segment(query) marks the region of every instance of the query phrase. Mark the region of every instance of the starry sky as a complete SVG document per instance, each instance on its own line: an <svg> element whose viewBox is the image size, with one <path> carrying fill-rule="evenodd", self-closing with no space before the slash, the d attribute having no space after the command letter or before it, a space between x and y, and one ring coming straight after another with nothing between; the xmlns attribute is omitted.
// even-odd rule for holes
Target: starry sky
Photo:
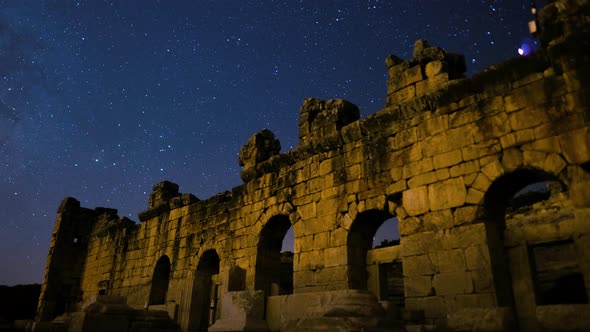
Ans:
<svg viewBox="0 0 590 332"><path fill-rule="evenodd" d="M66 196L76 197L86 207L104 206L119 209L119 215L138 221L137 213L145 210L152 185L166 179L180 184L180 192L190 192L203 199L241 184L238 151L252 134L266 127L275 133L285 151L296 147L298 111L305 97L344 98L358 105L364 117L383 108L386 90L385 56L391 54L410 59L415 39L422 38L449 51L466 54L469 76L490 65L516 56L521 44L534 44L526 29L530 17L529 0L415 0L411 1L359 0L294 0L282 1L260 0L116 0L0 0L0 284L41 283L58 203Z"/></svg>

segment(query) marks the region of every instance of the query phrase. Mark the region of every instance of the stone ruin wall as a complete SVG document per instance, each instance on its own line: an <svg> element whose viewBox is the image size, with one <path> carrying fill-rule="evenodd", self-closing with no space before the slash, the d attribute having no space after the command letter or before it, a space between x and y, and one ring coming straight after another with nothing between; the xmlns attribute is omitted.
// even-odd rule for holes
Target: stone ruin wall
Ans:
<svg viewBox="0 0 590 332"><path fill-rule="evenodd" d="M373 287L373 273L360 272L355 250L386 218L398 217L401 245L386 251L384 260L402 260L406 311L421 312L425 323L444 325L476 324L455 313L490 314L508 320L514 316L524 331L557 324L568 315L590 312L588 305L540 306L535 294L533 247L538 244L567 242L590 296L590 175L589 92L590 62L588 58L588 1L556 1L540 12L545 34L540 36L543 48L534 55L512 59L465 80L464 58L418 40L411 60L405 61L390 55L386 61L389 73L386 108L362 120L355 105L341 100L306 99L300 111L298 148L281 154L279 144L269 130L254 134L240 152L243 185L202 201L190 194L180 194L177 185L165 182L154 186L147 210L139 214L140 224L118 217L115 209L87 209L71 198L62 201L52 238L38 314L43 321L101 292L126 297L128 303L140 308L148 303L155 265L164 254L170 261L170 279L166 298L167 308L184 330L190 323L192 296L200 260L214 250L220 262L212 283L219 284L219 319L223 319L223 297L228 291L263 289L269 292L268 284L256 269L265 230L275 226L283 236L285 219L293 226L295 241L293 264L293 294L303 296L320 292ZM527 184L551 180L561 185L549 199L521 212L507 210L508 198ZM290 305L284 296L268 300L275 309L266 313L281 325L301 313L284 314Z"/></svg>

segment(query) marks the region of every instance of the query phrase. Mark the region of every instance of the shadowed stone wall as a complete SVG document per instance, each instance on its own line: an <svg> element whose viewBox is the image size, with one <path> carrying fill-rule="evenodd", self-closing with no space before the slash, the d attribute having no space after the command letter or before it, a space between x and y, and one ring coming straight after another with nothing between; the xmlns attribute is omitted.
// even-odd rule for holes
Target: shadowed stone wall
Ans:
<svg viewBox="0 0 590 332"><path fill-rule="evenodd" d="M117 216L115 210L81 208L76 200L67 198L60 208L52 240L38 313L39 320L49 319L100 292L127 297L128 304L142 308L148 304L156 262L165 255L171 263L165 308L184 330L190 330L212 315L208 322L228 331L228 316L239 301L251 301L259 311L241 308L238 325L287 330L309 318L324 315L343 298L366 302L349 289L368 290L376 296L378 262L402 261L406 323L446 326L458 330L501 330L515 327L528 331L563 328L558 322L573 319L573 326L587 328L582 318L572 318L590 311L587 302L543 305L538 301L536 263L536 246L565 240L576 257L566 261L582 278L581 291L590 292L590 190L590 146L588 124L590 62L588 58L588 1L553 1L540 12L542 49L530 56L517 58L490 68L469 79L464 78L465 66L463 56L451 54L422 40L416 42L413 59L404 61L392 55L386 59L389 76L385 109L360 120L357 106L342 100L305 99L300 111L298 148L281 154L280 144L268 129L255 134L240 151L243 185L201 201L190 194L180 194L178 185L166 182L155 185L146 211L139 214L139 225ZM266 235L265 225L276 218L290 222L294 230L293 295L263 299L256 290L270 291L256 263L269 253L260 253L258 248L275 248L279 238ZM363 238L372 240L377 225L393 215L399 219L400 245L388 252L385 261L363 243ZM523 210L513 209L511 198L527 185L554 181L561 185L544 200ZM380 317L384 313L373 308L362 315ZM210 304L196 298L203 293L211 294ZM209 259L213 251L219 262Z"/></svg>

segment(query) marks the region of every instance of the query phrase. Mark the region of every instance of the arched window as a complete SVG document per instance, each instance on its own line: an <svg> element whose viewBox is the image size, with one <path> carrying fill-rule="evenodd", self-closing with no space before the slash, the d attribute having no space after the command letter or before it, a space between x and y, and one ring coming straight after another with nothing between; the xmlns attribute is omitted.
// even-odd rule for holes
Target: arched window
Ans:
<svg viewBox="0 0 590 332"><path fill-rule="evenodd" d="M218 315L217 311L218 305L218 278L220 263L219 256L215 250L207 250L202 255L198 263L193 284L191 300L191 305L188 330L203 331L207 331L208 327L214 324Z"/></svg>
<svg viewBox="0 0 590 332"><path fill-rule="evenodd" d="M359 214L353 222L347 237L347 248L349 287L351 289L357 289L366 290L368 275L366 269L366 259L368 250L372 249L375 235L382 224L393 216L386 212L378 210L370 210Z"/></svg>
<svg viewBox="0 0 590 332"><path fill-rule="evenodd" d="M271 218L263 228L261 232L258 244L257 253L255 285L255 289L260 290L264 290L266 296L290 294L293 292L293 234L288 230L292 229L290 220L287 216L281 215ZM287 236L288 233L292 235Z"/></svg>
<svg viewBox="0 0 590 332"><path fill-rule="evenodd" d="M398 219L394 217L385 220L379 227L374 235L373 240L372 248L382 248L392 246L399 245L400 241L400 237L398 227Z"/></svg>
<svg viewBox="0 0 590 332"><path fill-rule="evenodd" d="M504 305L509 304L514 296L510 286L509 273L504 260L504 234L507 228L507 218L519 214L534 213L534 204L549 199L555 194L565 190L565 186L558 178L551 174L537 169L520 169L496 179L489 188L484 198L484 203L487 220L486 229L488 233L488 243L494 271L494 280L497 290L499 304ZM529 260L535 291L535 298L538 305L576 303L588 303L587 294L583 274L578 263L575 245L571 238L541 242L528 245ZM521 227L535 227L525 225Z"/></svg>
<svg viewBox="0 0 590 332"><path fill-rule="evenodd" d="M156 305L165 304L168 287L170 276L170 259L166 256L162 256L157 262L153 274L150 294L149 301L149 305Z"/></svg>
<svg viewBox="0 0 590 332"><path fill-rule="evenodd" d="M487 219L494 222L502 231L505 227L505 216L506 212L514 211L524 207L529 206L537 202L548 199L552 193L558 192L564 190L563 184L552 174L536 169L520 169L504 175L495 180L490 186L484 197L484 203Z"/></svg>

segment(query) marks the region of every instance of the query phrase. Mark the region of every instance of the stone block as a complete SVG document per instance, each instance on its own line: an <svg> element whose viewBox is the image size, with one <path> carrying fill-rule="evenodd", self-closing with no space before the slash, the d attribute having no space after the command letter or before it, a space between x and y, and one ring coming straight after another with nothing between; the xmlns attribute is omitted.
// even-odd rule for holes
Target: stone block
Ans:
<svg viewBox="0 0 590 332"><path fill-rule="evenodd" d="M534 127L543 123L547 121L545 112L535 111L529 109L525 109L520 111L510 114L509 119L510 125L513 130L516 131Z"/></svg>
<svg viewBox="0 0 590 332"><path fill-rule="evenodd" d="M434 169L440 169L452 166L461 163L462 159L462 153L460 149L459 149L448 152L433 157Z"/></svg>
<svg viewBox="0 0 590 332"><path fill-rule="evenodd" d="M415 85L411 85L398 91L391 94L387 97L387 105L394 105L402 103L411 99L415 97L416 96Z"/></svg>
<svg viewBox="0 0 590 332"><path fill-rule="evenodd" d="M437 273L436 262L432 261L431 257L427 254L417 256L405 257L403 261L403 270L404 276L430 275Z"/></svg>
<svg viewBox="0 0 590 332"><path fill-rule="evenodd" d="M448 179L450 177L450 173L448 168L446 168L444 169L436 170L435 173L438 180L440 181Z"/></svg>
<svg viewBox="0 0 590 332"><path fill-rule="evenodd" d="M422 214L427 212L429 208L429 197L428 190L426 186L409 189L403 192L402 199L402 204L405 210L410 216L414 216Z"/></svg>
<svg viewBox="0 0 590 332"><path fill-rule="evenodd" d="M432 276L409 276L404 278L404 282L405 294L406 297L420 297L429 296L433 294L432 283Z"/></svg>
<svg viewBox="0 0 590 332"><path fill-rule="evenodd" d="M437 116L433 116L422 121L418 127L418 133L420 138L422 139L426 137L434 135L449 129L448 115L441 115Z"/></svg>
<svg viewBox="0 0 590 332"><path fill-rule="evenodd" d="M425 138L423 142L423 152L424 156L433 156L464 147L473 144L473 125L468 124L460 127L451 129L433 136Z"/></svg>
<svg viewBox="0 0 590 332"><path fill-rule="evenodd" d="M524 151L523 154L523 161L525 166L538 168L542 168L547 157L547 153L536 151Z"/></svg>
<svg viewBox="0 0 590 332"><path fill-rule="evenodd" d="M471 160L473 161L464 162L460 164L454 166L450 168L450 176L452 177L456 177L467 174L473 173L479 171L479 161L477 160Z"/></svg>
<svg viewBox="0 0 590 332"><path fill-rule="evenodd" d="M449 249L461 248L465 248L481 243L486 243L487 239L486 236L485 227L483 223L475 223L477 224L464 225L460 227L456 227L452 229L441 237L441 243L444 248Z"/></svg>
<svg viewBox="0 0 590 332"><path fill-rule="evenodd" d="M474 292L479 293L493 293L494 291L493 277L491 271L483 268L479 270L475 270L471 271L471 275L473 279Z"/></svg>
<svg viewBox="0 0 590 332"><path fill-rule="evenodd" d="M442 273L454 272L465 271L466 267L464 254L462 249L455 249L451 250L440 251L437 253L438 257L438 263L439 271Z"/></svg>
<svg viewBox="0 0 590 332"><path fill-rule="evenodd" d="M470 204L479 205L482 201L485 193L474 188L470 188L467 194L466 203Z"/></svg>
<svg viewBox="0 0 590 332"><path fill-rule="evenodd" d="M265 129L250 137L247 143L240 150L240 165L247 169L254 167L257 164L269 159L270 157L278 154L281 147L280 143L271 131Z"/></svg>
<svg viewBox="0 0 590 332"><path fill-rule="evenodd" d="M406 180L400 180L402 181L398 181L388 186L387 187L385 191L386 194L389 195L397 194L402 192L407 189L407 184Z"/></svg>
<svg viewBox="0 0 590 332"><path fill-rule="evenodd" d="M537 140L528 144L522 146L522 149L526 151L527 150L538 151L548 153L557 153L561 152L559 141L559 136L553 136L540 139L535 136Z"/></svg>
<svg viewBox="0 0 590 332"><path fill-rule="evenodd" d="M504 168L500 161L496 159L493 160L493 161L483 166L482 171L489 179L495 179L504 174Z"/></svg>
<svg viewBox="0 0 590 332"><path fill-rule="evenodd" d="M297 212L302 220L308 220L316 217L317 213L317 204L315 203L308 203L297 208Z"/></svg>
<svg viewBox="0 0 590 332"><path fill-rule="evenodd" d="M433 170L432 158L426 158L421 160L414 162L409 163L403 167L403 178L410 178L416 175L422 174Z"/></svg>
<svg viewBox="0 0 590 332"><path fill-rule="evenodd" d="M509 148L511 149L504 150L501 162L507 171L511 171L516 169L520 167L523 163L523 157L522 153L519 149L515 148Z"/></svg>
<svg viewBox="0 0 590 332"><path fill-rule="evenodd" d="M580 164L590 160L590 142L587 127L582 129L576 130L561 135L559 139L561 148L563 152L564 157L569 163Z"/></svg>
<svg viewBox="0 0 590 332"><path fill-rule="evenodd" d="M552 153L548 155L544 162L543 167L543 169L553 174L559 174L567 165L567 164L559 154L555 153Z"/></svg>
<svg viewBox="0 0 590 332"><path fill-rule="evenodd" d="M428 201L430 205L430 209L434 211L456 207L463 205L466 199L466 189L462 178L453 178L448 180L430 185L428 187Z"/></svg>
<svg viewBox="0 0 590 332"><path fill-rule="evenodd" d="M485 174L481 173L479 174L478 174L473 184L472 183L472 188L476 189L482 192L486 192L490 185L491 185L491 181L490 180Z"/></svg>
<svg viewBox="0 0 590 332"><path fill-rule="evenodd" d="M400 219L399 222L398 227L400 235L404 236L407 235L414 234L423 230L423 227L421 219L417 217L405 217L407 218ZM398 216L399 218L399 213Z"/></svg>
<svg viewBox="0 0 590 332"><path fill-rule="evenodd" d="M454 214L453 212L455 226L460 226L460 225L473 223L476 220L478 207L476 206L466 206L455 209ZM467 203L469 203L469 194L468 196ZM474 190L473 188L469 191Z"/></svg>
<svg viewBox="0 0 590 332"><path fill-rule="evenodd" d="M483 269L489 271L491 267L489 253L487 248L483 246L479 245L475 245L469 247L465 249L465 253L466 265L468 270L481 270Z"/></svg>
<svg viewBox="0 0 590 332"><path fill-rule="evenodd" d="M449 73L442 73L435 76L422 81L416 83L416 95L419 96L433 92L443 88L448 84L449 80Z"/></svg>
<svg viewBox="0 0 590 332"><path fill-rule="evenodd" d="M417 140L417 128L415 127L411 127L411 128L403 130L397 133L394 140L395 140L395 146L397 149L401 149L410 145L414 144Z"/></svg>
<svg viewBox="0 0 590 332"><path fill-rule="evenodd" d="M424 227L429 230L435 230L453 228L453 215L450 209L444 209L446 210L441 210L433 212L428 213L424 215L423 220Z"/></svg>
<svg viewBox="0 0 590 332"><path fill-rule="evenodd" d="M446 70L446 63L440 60L436 60L426 64L425 71L427 77L430 78L435 76L441 73Z"/></svg>
<svg viewBox="0 0 590 332"><path fill-rule="evenodd" d="M322 233L314 234L313 237L313 247L317 249L320 249L327 248L329 244L329 240L330 234L329 232L320 232Z"/></svg>
<svg viewBox="0 0 590 332"><path fill-rule="evenodd" d="M347 234L348 236L347 230L343 228L335 228L337 229L331 231L330 234L330 246L334 247L341 246L346 244Z"/></svg>
<svg viewBox="0 0 590 332"><path fill-rule="evenodd" d="M398 181L402 179L403 175L403 167L395 167L390 169L390 175L393 181Z"/></svg>
<svg viewBox="0 0 590 332"><path fill-rule="evenodd" d="M435 172L431 170L431 172L420 174L413 177L407 181L407 183L408 187L413 188L430 184L438 181L438 179Z"/></svg>
<svg viewBox="0 0 590 332"><path fill-rule="evenodd" d="M462 271L460 272L444 273L436 274L433 279L432 284L434 288L437 295L465 294L473 292L473 284L470 272Z"/></svg>
<svg viewBox="0 0 590 332"><path fill-rule="evenodd" d="M404 75L405 77L405 84L408 85L421 81L425 78L424 77L422 73L422 69L420 65L417 65L405 71Z"/></svg>
<svg viewBox="0 0 590 332"><path fill-rule="evenodd" d="M437 233L432 231L429 231L405 236L401 237L401 253L402 257L413 256L419 255L431 252L435 252L441 249L442 245L441 240ZM400 220L400 224L404 221Z"/></svg>

